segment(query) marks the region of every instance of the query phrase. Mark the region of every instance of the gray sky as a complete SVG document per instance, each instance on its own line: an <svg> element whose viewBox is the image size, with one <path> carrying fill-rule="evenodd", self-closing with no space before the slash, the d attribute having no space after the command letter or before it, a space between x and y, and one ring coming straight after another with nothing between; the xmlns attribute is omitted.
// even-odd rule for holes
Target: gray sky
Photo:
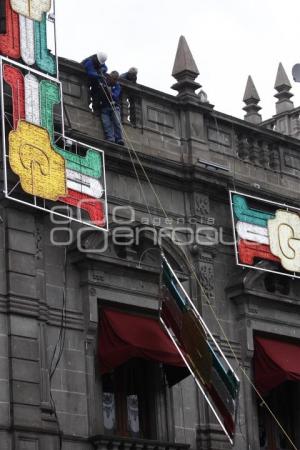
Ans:
<svg viewBox="0 0 300 450"><path fill-rule="evenodd" d="M179 37L182 33L186 38L200 72L198 80L208 95L209 100L217 110L239 117L243 117L242 102L247 76L251 74L261 99L263 120L275 114L274 84L278 63L282 62L293 86L292 91L295 95L292 99L297 107L300 103L300 84L292 81L291 70L293 65L300 61L300 0L196 0L85 0L80 2L72 0L56 0L56 18L59 55L79 61L85 57L102 49L108 54L107 64L110 70L126 71L130 66L137 66L139 70L138 81L142 84L170 93L176 93L169 88L175 82L171 74Z"/></svg>

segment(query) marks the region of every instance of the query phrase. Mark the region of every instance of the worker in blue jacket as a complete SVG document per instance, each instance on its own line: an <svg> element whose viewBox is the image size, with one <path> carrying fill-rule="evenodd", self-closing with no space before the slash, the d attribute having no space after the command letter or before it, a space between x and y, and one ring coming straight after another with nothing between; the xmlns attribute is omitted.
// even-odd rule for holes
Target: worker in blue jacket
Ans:
<svg viewBox="0 0 300 450"><path fill-rule="evenodd" d="M119 81L119 73L116 71L112 71L111 73L104 76L100 91L100 103L102 124L106 140L116 143L120 145L124 145L122 130L120 109L121 93L121 87Z"/></svg>
<svg viewBox="0 0 300 450"><path fill-rule="evenodd" d="M128 71L120 75L120 78L123 79L124 79L133 83L136 83L137 81L137 77L138 69L135 67L130 67Z"/></svg>
<svg viewBox="0 0 300 450"><path fill-rule="evenodd" d="M99 83L101 83L108 69L105 63L107 59L107 55L103 52L97 52L99 53L90 56L82 61L84 67L88 76L88 80L90 95L90 102L92 103L92 107L93 111L96 115L100 116L100 108L99 87Z"/></svg>

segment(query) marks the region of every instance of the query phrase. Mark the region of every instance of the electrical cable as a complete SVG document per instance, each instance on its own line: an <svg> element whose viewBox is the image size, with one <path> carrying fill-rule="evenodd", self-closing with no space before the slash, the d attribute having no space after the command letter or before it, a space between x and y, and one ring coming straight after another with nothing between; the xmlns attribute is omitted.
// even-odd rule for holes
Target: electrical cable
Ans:
<svg viewBox="0 0 300 450"><path fill-rule="evenodd" d="M131 163L133 167L134 172L137 179L142 196L148 213L151 219L152 219L153 216L150 210L149 204L146 196L139 176L136 167L135 162L134 162L130 148L127 147L128 153L130 157ZM130 142L125 131L120 118L119 113L116 109L112 97L108 95L106 89L102 88L102 83L99 84L101 84L101 88L103 91L118 122L126 141ZM103 77L103 81L105 82L105 86L110 93L108 84L105 77ZM132 149L134 153L136 153L133 147L132 145Z"/></svg>
<svg viewBox="0 0 300 450"><path fill-rule="evenodd" d="M195 280L201 291L205 300L211 311L228 346L233 357L237 364L238 368L247 381L250 385L276 423L291 445L294 450L298 450L290 437L276 416L267 404L244 369L241 365L235 351L234 350L216 313L208 297L196 272L193 265L192 261L189 260L189 256L185 252L183 248L182 250L183 254L186 260L187 265L189 268ZM130 145L131 149L135 156L147 180L152 191L155 196L166 219L168 219L168 216L152 183L147 174L141 161L130 140L129 139L118 114L115 109L114 103L109 101L111 107L114 112L117 119L125 137L126 142ZM109 100L108 95L107 98Z"/></svg>

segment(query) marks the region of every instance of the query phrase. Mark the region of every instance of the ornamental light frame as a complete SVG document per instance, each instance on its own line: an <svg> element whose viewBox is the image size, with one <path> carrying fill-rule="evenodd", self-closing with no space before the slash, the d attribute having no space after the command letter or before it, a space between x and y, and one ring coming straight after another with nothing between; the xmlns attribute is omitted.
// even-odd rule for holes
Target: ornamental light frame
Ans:
<svg viewBox="0 0 300 450"><path fill-rule="evenodd" d="M40 44L46 52L44 55L46 59L51 56L55 65L56 72L52 75L44 71L44 69L35 69L24 60L20 62L13 59L14 57L9 57L0 55L0 93L2 141L3 164L4 192L5 197L16 202L35 208L66 219L71 220L95 229L104 231L108 231L108 213L104 151L71 138L65 135L65 122L63 102L63 93L62 84L59 78L59 72L57 44L56 20L49 20L49 15L55 18L55 0L41 0L47 7L47 12L42 13L40 18L43 20L43 40ZM80 189L74 191L75 196L69 193L69 204L59 200L53 201L34 195L34 189L32 193L26 193L21 187L21 191L15 189L21 184L19 179L12 188L8 182L8 174L12 169L8 160L9 156L9 146L6 138L7 120L5 108L6 104L4 96L4 64L18 68L22 73L24 77L24 93L26 88L25 79L26 75L33 75L40 81L44 79L56 84L59 88L60 98L60 116L61 120L60 129L61 133L54 130L55 137L63 140L64 144L63 149L67 148L66 142L73 144L74 152L69 154L78 154L78 148L89 150L100 155L102 167L102 174L95 178L103 189L103 193L100 198L86 195ZM19 31L21 32L21 23L23 17L24 27L28 20L33 20L19 14ZM48 50L47 39L49 35L48 25L51 25L50 37L53 54ZM79 205L82 205L88 216L92 214L92 217L88 218L82 217L82 212ZM51 209L58 204L67 211L67 215L59 212L60 208ZM31 107L31 116L36 117L41 114L41 107L39 103L40 113L35 115L31 105L28 102L29 108ZM37 6L40 0L32 0L34 5ZM15 0L15 3L22 5L22 1ZM26 95L24 94L25 111L26 109ZM36 23L33 23L32 29L36 29ZM33 40L37 39L33 30ZM26 43L22 50L26 52ZM28 42L32 48L32 41ZM20 42L20 54L22 49ZM54 148L55 150L55 143L53 140ZM67 166L67 161L65 158L65 163ZM74 208L76 209L75 215Z"/></svg>
<svg viewBox="0 0 300 450"><path fill-rule="evenodd" d="M90 220L82 219L82 212L78 207L76 218L72 212L72 206L59 201L55 202L29 194L26 195L32 197L32 202L24 200L13 194L15 190L20 184L20 179L11 189L8 184L8 171L11 170L8 160L9 154L6 138L6 117L4 95L4 87L3 66L5 63L11 66L15 66L29 74L37 75L39 79L46 79L58 84L61 95L61 99L63 99L62 92L62 84L60 80L47 74L8 58L0 55L0 71L1 119L2 141L3 166L4 182L3 192L6 198L16 202L48 213L62 218L67 219L98 230L108 231L108 211L105 166L105 155L103 150L91 146L65 135L64 117L62 113L61 116L61 133L58 133L63 140L68 141L83 148L90 149L95 151L101 154L102 162L102 173L103 195L100 200L103 206L105 221L105 225L101 226L95 224ZM67 210L68 214L59 213L56 207L53 211L50 207L59 205ZM63 100L61 100L61 113L63 112ZM26 194L23 188L22 193Z"/></svg>
<svg viewBox="0 0 300 450"><path fill-rule="evenodd" d="M238 411L238 401L240 389L240 380L235 371L216 340L203 318L200 314L178 277L176 273L173 269L170 263L163 253L161 253L161 270L163 270L163 262L166 264L177 282L188 301L190 307L206 333L206 337L217 352L219 352L227 367L232 373L238 385L237 396L237 402L235 410L235 424L237 423ZM162 298L160 301L159 320L165 330L178 351L183 360L190 372L197 386L200 390L208 404L213 414L214 415L231 445L234 445L234 437L231 437L221 419L220 414L217 410L212 400L207 393L204 386L200 382L193 369L176 340L172 332L164 321L161 314L162 308Z"/></svg>
<svg viewBox="0 0 300 450"><path fill-rule="evenodd" d="M267 272L280 275L286 276L293 279L300 279L300 273L293 272L289 273L282 270L282 271L278 270L265 268L257 265L252 265L243 263L239 260L238 243L238 238L236 228L236 224L237 222L234 215L233 206L233 201L232 199L233 195L238 195L260 202L277 207L284 209L287 211L295 211L300 217L300 208L284 203L277 202L259 197L249 194L234 190L229 190L229 196L231 216L232 222L234 242L235 253L236 265L244 268L248 268L256 270L263 272ZM278 263L282 266L281 262Z"/></svg>

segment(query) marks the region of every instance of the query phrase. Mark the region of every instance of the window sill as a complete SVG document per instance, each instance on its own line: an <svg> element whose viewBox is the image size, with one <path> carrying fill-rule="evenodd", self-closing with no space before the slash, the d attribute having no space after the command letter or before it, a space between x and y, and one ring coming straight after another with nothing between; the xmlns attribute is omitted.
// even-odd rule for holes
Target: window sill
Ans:
<svg viewBox="0 0 300 450"><path fill-rule="evenodd" d="M188 450L190 446L189 444L177 443L160 441L148 439L144 439L121 437L117 436L97 435L90 439L95 446L96 450L115 450L122 449L127 450L131 449L156 450Z"/></svg>

